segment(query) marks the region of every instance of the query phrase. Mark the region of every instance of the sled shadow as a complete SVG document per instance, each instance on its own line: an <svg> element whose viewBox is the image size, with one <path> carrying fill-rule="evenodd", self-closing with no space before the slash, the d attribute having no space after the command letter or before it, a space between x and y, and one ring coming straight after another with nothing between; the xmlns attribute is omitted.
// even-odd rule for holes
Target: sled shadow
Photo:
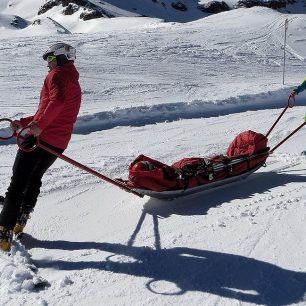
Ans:
<svg viewBox="0 0 306 306"><path fill-rule="evenodd" d="M174 214L177 215L206 215L209 209L221 205L225 202L229 202L236 199L246 199L250 198L255 194L261 194L268 191L270 189L279 186L284 186L289 183L296 182L305 182L305 176L282 173L270 172L264 173L255 173L244 180L214 188L194 195L182 197L171 201L160 200L151 198L144 204L144 211L149 214L166 218Z"/></svg>
<svg viewBox="0 0 306 306"><path fill-rule="evenodd" d="M139 247L108 243L58 241L42 241L27 237L28 243L34 247L50 249L73 250L95 249L106 252L104 261L78 261L74 262L62 260L51 260L47 259L33 260L39 268L49 268L66 271L88 269L94 269L139 277L143 277L151 279L146 283L146 288L156 294L167 295L180 295L192 291L198 291L249 303L269 305L273 306L287 305L302 301L306 290L306 273L298 272L284 269L276 265L243 256L183 247L156 250L146 247Z"/></svg>

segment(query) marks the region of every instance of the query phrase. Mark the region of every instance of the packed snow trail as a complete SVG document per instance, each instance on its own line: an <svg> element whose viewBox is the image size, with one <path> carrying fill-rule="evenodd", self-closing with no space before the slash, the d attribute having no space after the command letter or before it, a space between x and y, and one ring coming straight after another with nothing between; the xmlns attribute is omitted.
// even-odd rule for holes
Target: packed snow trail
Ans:
<svg viewBox="0 0 306 306"><path fill-rule="evenodd" d="M167 202L146 198L140 199L102 182L58 160L46 178L41 199L33 216L29 221L23 242L32 256L33 263L38 267L40 276L50 282L50 286L36 294L33 290L24 290L21 297L16 290L9 297L14 299L14 303L29 305L35 301L57 305L84 305L89 303L96 305L102 297L110 305L129 303L141 306L145 299L155 306L161 303L197 304L204 300L209 304L227 305L238 301L243 305L259 304L270 305L303 305L306 284L302 258L306 242L301 230L304 226L306 200L305 158L298 153L303 145L304 134L299 133L286 143L268 159L267 165L245 181L194 197ZM265 133L280 112L276 109L242 113L210 118L187 120L136 127L120 127L87 135L75 135L66 153L113 177L126 177L128 164L140 151L167 162L186 156L203 156L224 151L235 135L248 128ZM280 121L271 135L270 144L274 145L302 120L300 114L306 111L306 107L295 107ZM1 155L10 164L15 146L0 146ZM5 167L2 176L9 178L10 168ZM1 302L10 304L9 300L2 298Z"/></svg>

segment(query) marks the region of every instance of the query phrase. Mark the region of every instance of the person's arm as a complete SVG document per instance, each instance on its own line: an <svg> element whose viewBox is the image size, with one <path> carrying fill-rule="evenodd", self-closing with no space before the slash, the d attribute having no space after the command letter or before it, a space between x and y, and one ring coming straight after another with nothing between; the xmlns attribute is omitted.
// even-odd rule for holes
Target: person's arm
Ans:
<svg viewBox="0 0 306 306"><path fill-rule="evenodd" d="M294 91L296 95L297 95L306 89L306 79L304 79L304 80L298 87L293 90L293 93Z"/></svg>
<svg viewBox="0 0 306 306"><path fill-rule="evenodd" d="M65 89L65 85L64 80L58 75L56 73L50 81L50 90L49 95L50 101L44 112L40 117L39 119L34 122L37 127L41 130L44 130L58 115L62 111L64 107Z"/></svg>
<svg viewBox="0 0 306 306"><path fill-rule="evenodd" d="M32 121L34 117L35 116L28 116L30 117L21 118L19 121L21 125L21 127L25 127L29 125Z"/></svg>

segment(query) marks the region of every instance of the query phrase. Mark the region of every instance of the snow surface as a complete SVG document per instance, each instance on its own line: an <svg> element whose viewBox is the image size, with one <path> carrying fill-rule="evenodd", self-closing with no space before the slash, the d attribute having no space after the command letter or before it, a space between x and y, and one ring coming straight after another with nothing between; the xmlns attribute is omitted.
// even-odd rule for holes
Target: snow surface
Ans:
<svg viewBox="0 0 306 306"><path fill-rule="evenodd" d="M268 160L267 165L242 182L202 194L167 202L148 198L139 198L104 182L60 160L56 162L45 176L41 196L21 242L14 241L12 255L0 254L0 305L306 305L306 235L306 158L299 153L305 149L305 127L279 148ZM83 97L82 108L69 146L65 154L107 176L126 178L129 163L141 153L169 164L184 157L223 154L235 136L247 129L266 133L286 105L288 93L305 78L306 41L304 36L306 15L285 15L263 8L254 8L231 11L184 24L168 23L147 19L124 18L105 20L111 28L89 29L80 34L56 19L59 24L74 34L55 34L51 23L44 26L52 31L46 36L38 29L31 33L18 30L18 37L12 37L8 26L0 31L0 94L1 116L15 119L35 113L40 90L47 68L40 56L51 43L64 40L77 47L77 67L80 72ZM296 98L296 106L286 112L269 137L269 144L272 148L303 122L306 111L305 92ZM5 194L17 148L12 141L0 142L0 193ZM284 21L288 17L289 23L285 85L282 85ZM142 20L134 27L129 27L135 20Z"/></svg>

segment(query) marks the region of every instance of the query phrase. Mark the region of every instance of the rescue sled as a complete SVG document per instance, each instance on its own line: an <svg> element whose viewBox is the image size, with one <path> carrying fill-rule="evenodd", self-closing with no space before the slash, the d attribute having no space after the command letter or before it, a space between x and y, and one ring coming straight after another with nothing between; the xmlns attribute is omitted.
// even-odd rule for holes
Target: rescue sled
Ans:
<svg viewBox="0 0 306 306"><path fill-rule="evenodd" d="M264 165L269 153L266 136L249 130L238 135L230 145L225 155L218 155L213 157L207 158L198 157L181 159L170 166L143 155L138 156L129 167L129 179L125 183L138 193L160 199L171 199L201 192L244 179Z"/></svg>
<svg viewBox="0 0 306 306"><path fill-rule="evenodd" d="M289 96L287 105L269 130L266 135L250 131L246 131L238 135L230 145L225 155L217 156L210 158L187 158L174 163L170 166L166 165L142 155L141 155L132 162L129 168L129 180L124 182L135 192L155 198L162 199L172 199L198 193L235 182L244 179L265 165L266 160L273 152L306 124L306 115L304 118L304 122L292 132L284 139L271 149L267 145L269 135L288 108L293 108L295 101L294 97Z"/></svg>
<svg viewBox="0 0 306 306"><path fill-rule="evenodd" d="M226 186L229 184L237 182L245 179L254 172L263 166L258 164L258 166L238 175L226 178L222 180L213 182L195 187L186 189L178 190L172 190L159 192L151 190L134 188L134 192L135 191L143 195L162 200L172 200L184 196L192 195L200 193L214 189L220 187Z"/></svg>

